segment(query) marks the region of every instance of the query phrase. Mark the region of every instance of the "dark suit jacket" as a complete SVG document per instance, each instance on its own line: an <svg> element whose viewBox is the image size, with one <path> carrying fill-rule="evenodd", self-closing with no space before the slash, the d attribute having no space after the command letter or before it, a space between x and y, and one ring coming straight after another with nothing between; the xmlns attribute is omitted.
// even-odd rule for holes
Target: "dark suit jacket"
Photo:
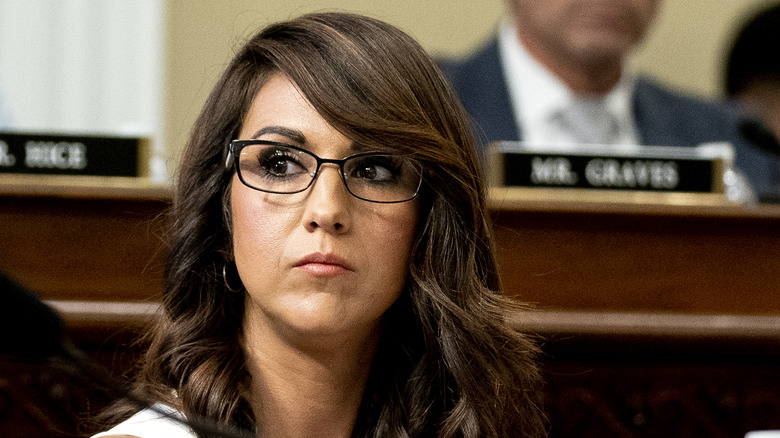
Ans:
<svg viewBox="0 0 780 438"><path fill-rule="evenodd" d="M711 102L673 92L646 77L639 77L635 88L633 101L636 124L642 144L670 146L694 146L705 142L730 141L736 149L736 166L746 176L761 199L767 201L780 201L780 159L750 144L741 137L738 130L739 119L736 110ZM516 124L501 66L497 39L493 39L471 57L463 61L440 61L439 65L460 97L474 124L475 135L481 145L500 140L514 141L522 139L522 133Z"/></svg>

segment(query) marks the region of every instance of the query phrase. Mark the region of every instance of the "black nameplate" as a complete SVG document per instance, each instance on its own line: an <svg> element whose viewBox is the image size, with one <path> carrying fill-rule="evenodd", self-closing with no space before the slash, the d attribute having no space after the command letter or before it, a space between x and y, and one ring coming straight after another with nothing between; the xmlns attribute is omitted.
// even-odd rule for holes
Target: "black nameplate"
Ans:
<svg viewBox="0 0 780 438"><path fill-rule="evenodd" d="M0 132L0 173L9 174L65 175L137 177L141 175L139 161L142 140L138 138L124 137L43 134L9 133Z"/></svg>
<svg viewBox="0 0 780 438"><path fill-rule="evenodd" d="M578 188L593 189L676 192L711 193L715 191L713 180L716 170L716 162L710 159L614 156L546 153L513 151L500 153L502 186L513 187Z"/></svg>

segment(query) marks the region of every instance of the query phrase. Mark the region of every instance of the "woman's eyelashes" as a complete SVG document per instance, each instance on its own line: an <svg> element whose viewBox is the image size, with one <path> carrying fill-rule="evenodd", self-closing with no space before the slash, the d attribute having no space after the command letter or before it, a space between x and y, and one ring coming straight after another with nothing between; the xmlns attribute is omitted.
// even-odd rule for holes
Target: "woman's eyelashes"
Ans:
<svg viewBox="0 0 780 438"><path fill-rule="evenodd" d="M258 166L261 176L272 179L288 179L310 174L312 170L307 168L306 164L302 163L295 154L287 150L278 149L272 152L266 152L257 158Z"/></svg>

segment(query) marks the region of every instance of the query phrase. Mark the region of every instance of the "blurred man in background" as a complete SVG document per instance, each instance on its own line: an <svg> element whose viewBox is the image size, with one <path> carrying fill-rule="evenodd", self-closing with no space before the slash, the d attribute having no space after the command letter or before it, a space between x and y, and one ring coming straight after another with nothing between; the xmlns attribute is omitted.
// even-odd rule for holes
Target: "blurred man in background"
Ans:
<svg viewBox="0 0 780 438"><path fill-rule="evenodd" d="M736 150L736 164L762 199L780 199L780 160L744 141L739 132L737 113L719 104L672 92L649 78L635 75L627 69L627 58L643 39L658 12L660 0L507 0L511 17L500 25L499 34L465 61L444 61L439 64L452 83L474 121L475 134L482 144L503 140L518 140L550 146L593 143L613 145L624 150L637 145L693 146L709 142L731 142Z"/></svg>

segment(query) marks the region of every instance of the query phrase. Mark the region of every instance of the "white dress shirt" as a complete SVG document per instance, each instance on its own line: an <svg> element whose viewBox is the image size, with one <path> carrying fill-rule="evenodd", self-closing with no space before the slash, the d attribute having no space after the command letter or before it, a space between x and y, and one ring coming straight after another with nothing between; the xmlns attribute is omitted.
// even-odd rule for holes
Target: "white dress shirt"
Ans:
<svg viewBox="0 0 780 438"><path fill-rule="evenodd" d="M197 435L185 424L186 420L185 416L180 412L166 405L160 403L156 403L151 407L140 411L130 418L107 431L95 435L91 438L99 438L117 435L128 435L143 438L197 438ZM183 421L177 421L172 418L177 418Z"/></svg>

